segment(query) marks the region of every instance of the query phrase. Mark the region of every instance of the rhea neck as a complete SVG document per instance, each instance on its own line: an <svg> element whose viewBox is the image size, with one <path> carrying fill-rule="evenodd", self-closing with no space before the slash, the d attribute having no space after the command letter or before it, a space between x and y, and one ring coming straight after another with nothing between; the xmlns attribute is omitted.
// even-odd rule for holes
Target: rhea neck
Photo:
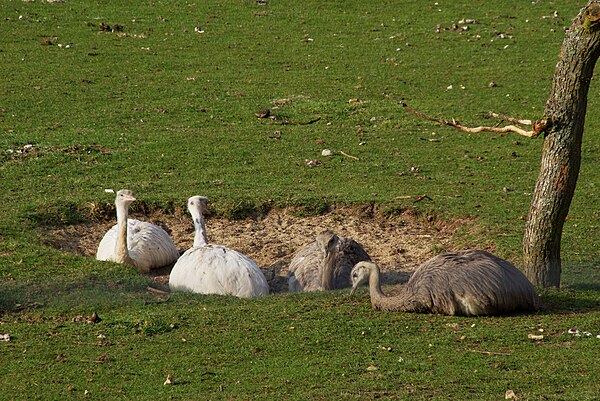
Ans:
<svg viewBox="0 0 600 401"><path fill-rule="evenodd" d="M406 284L400 287L400 292L393 297L387 297L382 291L380 281L380 272L378 267L373 264L369 269L369 290L372 307L376 309L391 311L397 310L404 311L414 310L415 304L414 298L408 285Z"/></svg>
<svg viewBox="0 0 600 401"><path fill-rule="evenodd" d="M199 247L207 245L207 240L205 223L203 215L203 211L202 208L190 208L190 212L192 216L195 229L194 243L193 246L195 247Z"/></svg>
<svg viewBox="0 0 600 401"><path fill-rule="evenodd" d="M128 211L130 202L122 201L116 201L117 225L117 237L115 245L115 262L134 265L133 260L130 258L129 253L127 240L128 220Z"/></svg>
<svg viewBox="0 0 600 401"><path fill-rule="evenodd" d="M380 277L380 272L377 266L374 265L369 268L369 291L371 298L375 297L380 299L386 297L383 293L381 288Z"/></svg>
<svg viewBox="0 0 600 401"><path fill-rule="evenodd" d="M335 285L334 281L335 259L336 253L331 249L325 251L325 256L323 260L322 273L322 285L324 290L329 290L334 289Z"/></svg>

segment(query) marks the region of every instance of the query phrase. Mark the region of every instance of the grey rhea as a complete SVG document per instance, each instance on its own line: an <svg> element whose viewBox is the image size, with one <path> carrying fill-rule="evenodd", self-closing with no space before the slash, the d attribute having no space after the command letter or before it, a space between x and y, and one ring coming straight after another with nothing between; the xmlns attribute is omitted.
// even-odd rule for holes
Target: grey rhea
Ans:
<svg viewBox="0 0 600 401"><path fill-rule="evenodd" d="M351 286L350 275L353 266L360 261L369 261L370 257L359 243L350 238L338 236L329 229L318 234L315 240L301 248L295 255L288 268L288 289L292 292L328 290L344 288Z"/></svg>
<svg viewBox="0 0 600 401"><path fill-rule="evenodd" d="M369 282L369 290L373 309L389 311L399 311L471 316L506 314L523 311L535 311L541 309L541 302L533 286L521 271L509 262L485 251L471 249L452 253L446 253L436 256L420 265L406 284L401 287L399 295L386 297L381 290L379 267L373 262L361 262L355 265L351 273L353 284L352 293L363 283Z"/></svg>

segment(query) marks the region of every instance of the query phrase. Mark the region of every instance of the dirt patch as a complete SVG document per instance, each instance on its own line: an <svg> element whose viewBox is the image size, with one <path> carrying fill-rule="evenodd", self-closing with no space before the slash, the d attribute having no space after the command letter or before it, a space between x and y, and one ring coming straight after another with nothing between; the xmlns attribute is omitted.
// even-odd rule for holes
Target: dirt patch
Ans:
<svg viewBox="0 0 600 401"><path fill-rule="evenodd" d="M406 281L411 272L422 262L444 250L454 250L451 240L456 228L473 222L464 218L449 221L427 218L409 210L398 214L388 215L370 205L358 207L334 207L327 215L299 217L291 209L274 209L259 217L236 220L209 217L206 222L208 238L211 243L220 244L237 250L249 256L262 268L274 292L287 290L286 280L287 268L295 252L304 245L314 240L317 233L329 228L341 236L350 237L362 244L370 256L382 269L384 284L393 285ZM47 239L56 248L83 255L93 257L103 235L116 221L110 221L80 224L51 230ZM176 245L181 252L192 246L194 232L191 218L185 213L179 211L171 216L156 212L148 216L130 216L138 219L152 222L163 227L171 234ZM163 287L167 282L170 267L152 273L155 281Z"/></svg>

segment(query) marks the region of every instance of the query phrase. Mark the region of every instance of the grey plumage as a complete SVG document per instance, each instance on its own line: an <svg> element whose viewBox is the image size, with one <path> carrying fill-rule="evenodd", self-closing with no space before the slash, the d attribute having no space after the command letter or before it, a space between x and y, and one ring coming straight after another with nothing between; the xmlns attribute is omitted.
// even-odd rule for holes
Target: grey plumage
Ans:
<svg viewBox="0 0 600 401"><path fill-rule="evenodd" d="M414 273L406 284L402 286L400 294L392 297L385 296L381 290L379 275L379 269L376 264L368 262L360 262L352 269L353 293L359 285L368 281L372 305L373 309L392 311L396 310L410 312L436 313L452 315L488 315L503 314L521 311L535 311L541 309L541 302L534 288L522 272L509 262L485 251L477 250L466 250L458 252L438 255L422 264Z"/></svg>
<svg viewBox="0 0 600 401"><path fill-rule="evenodd" d="M370 257L359 243L350 238L338 236L334 233L328 230L317 235L316 240L302 247L295 255L289 266L288 277L288 289L292 292L327 290L345 288L351 286L350 275L353 266L360 261L369 261Z"/></svg>

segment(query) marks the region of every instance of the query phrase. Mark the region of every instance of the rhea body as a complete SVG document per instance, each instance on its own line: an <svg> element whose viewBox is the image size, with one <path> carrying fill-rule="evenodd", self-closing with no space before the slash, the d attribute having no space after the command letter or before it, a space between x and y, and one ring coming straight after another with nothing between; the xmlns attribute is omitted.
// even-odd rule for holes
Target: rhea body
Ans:
<svg viewBox="0 0 600 401"><path fill-rule="evenodd" d="M541 302L533 286L521 271L509 262L485 251L472 249L451 253L446 253L436 256L420 265L406 284L401 287L399 295L387 297L382 293L380 282L380 270L374 262L360 262L352 269L353 293L359 285L368 281L372 308L387 311L399 311L471 316L506 314L525 311L535 311L540 309Z"/></svg>
<svg viewBox="0 0 600 401"><path fill-rule="evenodd" d="M195 232L193 247L187 250L177 261L171 272L169 279L169 286L172 291L185 291L203 294L210 294L231 295L244 298L257 296L268 295L269 287L266 278L255 262L245 255L232 249L219 245L209 244L207 240L205 223L203 215L207 207L207 198L202 196L194 196L188 199L188 209L194 222Z"/></svg>
<svg viewBox="0 0 600 401"><path fill-rule="evenodd" d="M289 266L288 275L288 289L292 292L329 290L349 287L351 285L350 274L353 266L360 261L370 260L369 256L360 244L350 238L340 237L331 231L327 230L317 235L316 240L306 245L297 252Z"/></svg>
<svg viewBox="0 0 600 401"><path fill-rule="evenodd" d="M153 269L164 267L174 263L179 258L179 253L168 233L159 226L150 223L128 218L130 204L136 200L134 192L130 190L125 189L117 191L115 202L117 218L117 224L107 231L99 244L95 259L131 265L143 272L148 272Z"/></svg>

